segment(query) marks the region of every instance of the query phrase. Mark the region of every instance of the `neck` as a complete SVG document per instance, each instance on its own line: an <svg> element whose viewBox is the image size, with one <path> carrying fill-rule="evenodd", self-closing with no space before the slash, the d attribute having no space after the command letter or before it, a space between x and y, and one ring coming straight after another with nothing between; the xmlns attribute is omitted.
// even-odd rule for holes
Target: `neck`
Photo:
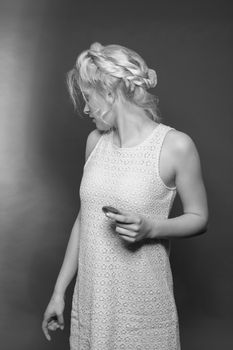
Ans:
<svg viewBox="0 0 233 350"><path fill-rule="evenodd" d="M146 137L156 123L150 119L145 113L145 112L138 108L134 106L130 108L119 108L116 115L113 128L115 141L113 142L120 147L124 147L133 143L137 140L139 140L145 136Z"/></svg>

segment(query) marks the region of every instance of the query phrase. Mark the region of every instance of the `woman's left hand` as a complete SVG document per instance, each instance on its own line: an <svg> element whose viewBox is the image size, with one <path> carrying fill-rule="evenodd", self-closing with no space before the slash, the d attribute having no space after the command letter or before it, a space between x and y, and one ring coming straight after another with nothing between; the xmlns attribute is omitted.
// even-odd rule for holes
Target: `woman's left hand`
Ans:
<svg viewBox="0 0 233 350"><path fill-rule="evenodd" d="M121 214L117 214L110 212L106 214L110 219L114 220L116 225L116 229L115 229L124 240L131 242L136 242L146 238L150 238L150 226L148 220L143 216L139 214L135 214L131 213L121 210Z"/></svg>

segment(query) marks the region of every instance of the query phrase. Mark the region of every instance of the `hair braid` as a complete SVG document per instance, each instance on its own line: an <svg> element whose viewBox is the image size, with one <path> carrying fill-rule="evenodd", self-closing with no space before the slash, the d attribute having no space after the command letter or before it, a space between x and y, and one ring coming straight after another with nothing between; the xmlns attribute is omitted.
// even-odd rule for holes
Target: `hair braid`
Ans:
<svg viewBox="0 0 233 350"><path fill-rule="evenodd" d="M147 90L157 85L157 76L155 70L149 68L141 56L134 51L125 47L118 45L110 45L104 46L95 41L88 50L82 52L77 58L75 66L71 71L67 73L67 82L71 98L75 106L79 91L91 88L98 90L98 93L105 96L106 89L110 90L117 94L120 92L124 98L144 109L149 115L153 119L158 121L160 112L157 106L159 99L146 91Z"/></svg>

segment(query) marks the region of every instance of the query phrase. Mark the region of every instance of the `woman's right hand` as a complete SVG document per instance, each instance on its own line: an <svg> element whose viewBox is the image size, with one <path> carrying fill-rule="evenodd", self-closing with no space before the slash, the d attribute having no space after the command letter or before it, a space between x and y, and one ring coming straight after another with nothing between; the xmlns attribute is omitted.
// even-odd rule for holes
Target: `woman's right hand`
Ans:
<svg viewBox="0 0 233 350"><path fill-rule="evenodd" d="M51 299L44 313L44 316L42 324L42 329L44 333L46 338L50 341L51 337L49 333L49 330L54 331L59 327L62 331L64 328L64 320L63 313L65 306L65 300L64 296L58 295L52 295Z"/></svg>

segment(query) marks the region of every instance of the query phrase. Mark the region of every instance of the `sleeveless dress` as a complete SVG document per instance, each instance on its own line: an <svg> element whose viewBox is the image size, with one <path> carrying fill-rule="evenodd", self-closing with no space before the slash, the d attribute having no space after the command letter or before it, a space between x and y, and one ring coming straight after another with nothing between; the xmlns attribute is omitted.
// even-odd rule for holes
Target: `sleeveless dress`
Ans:
<svg viewBox="0 0 233 350"><path fill-rule="evenodd" d="M115 223L104 214L101 206L108 205L130 212L141 214L154 220L167 219L176 194L176 187L169 187L165 185L159 174L159 159L162 146L166 134L173 128L160 122L151 133L141 144L131 147L119 147L113 143L113 130L107 131L101 136L92 152L84 165L83 174L80 186L81 220L78 271L72 301L70 333L70 350L180 350L179 324L177 310L173 292L173 278L169 260L170 248L170 241L166 239L146 239L136 242L128 242L121 238L115 230Z"/></svg>

